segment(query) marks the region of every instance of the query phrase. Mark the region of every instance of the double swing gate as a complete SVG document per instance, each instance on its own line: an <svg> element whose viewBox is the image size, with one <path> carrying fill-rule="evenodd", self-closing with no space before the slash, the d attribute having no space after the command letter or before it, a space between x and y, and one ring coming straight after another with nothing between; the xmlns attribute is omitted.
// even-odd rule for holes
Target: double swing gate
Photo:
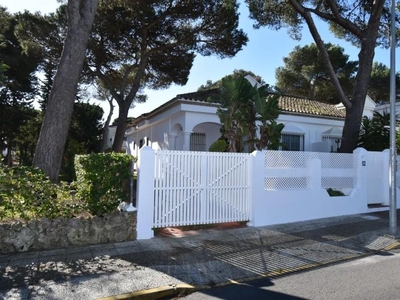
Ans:
<svg viewBox="0 0 400 300"><path fill-rule="evenodd" d="M251 158L248 154L172 151L155 151L154 202L153 227L158 228L172 226L179 226L244 221L248 221L250 217L250 173Z"/></svg>

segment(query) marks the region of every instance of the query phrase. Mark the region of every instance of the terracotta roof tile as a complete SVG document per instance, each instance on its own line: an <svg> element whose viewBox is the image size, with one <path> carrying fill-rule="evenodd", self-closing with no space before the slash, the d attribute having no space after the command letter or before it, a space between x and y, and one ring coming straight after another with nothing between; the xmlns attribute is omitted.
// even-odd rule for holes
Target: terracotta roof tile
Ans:
<svg viewBox="0 0 400 300"><path fill-rule="evenodd" d="M198 92L194 92L182 94L179 94L175 97L179 99L192 100L206 102L208 102L208 100L210 97L214 97L218 95L218 89L211 89L209 90L200 91Z"/></svg>
<svg viewBox="0 0 400 300"><path fill-rule="evenodd" d="M321 116L333 117L344 118L345 116L345 110L340 110L334 105L330 104L298 97L288 96L281 96L279 99L279 107L283 113L284 112L298 114L310 115Z"/></svg>
<svg viewBox="0 0 400 300"><path fill-rule="evenodd" d="M321 116L343 118L345 117L345 110L340 110L334 105L304 98L297 97L291 96L281 96L279 99L279 107L283 113L284 112L298 114ZM209 97L217 96L218 89L213 89L199 92L195 92L177 95L177 99L182 99L195 101L206 102Z"/></svg>
<svg viewBox="0 0 400 300"><path fill-rule="evenodd" d="M304 115L308 115L338 118L345 118L345 110L340 110L334 105L297 97L291 96L281 96L279 99L279 107L282 113ZM185 103L210 106L218 106L218 102L212 103L208 102L208 98L218 95L218 89L212 89L198 92L179 94L174 98L148 113L142 114L128 125L128 127L136 124L140 121L167 109L172 105L179 103Z"/></svg>

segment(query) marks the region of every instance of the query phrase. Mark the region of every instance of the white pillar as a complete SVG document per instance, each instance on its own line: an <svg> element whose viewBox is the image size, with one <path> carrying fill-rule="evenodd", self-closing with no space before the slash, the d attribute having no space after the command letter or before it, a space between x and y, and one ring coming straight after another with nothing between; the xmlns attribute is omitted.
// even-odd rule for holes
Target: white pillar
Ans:
<svg viewBox="0 0 400 300"><path fill-rule="evenodd" d="M190 140L191 132L184 132L182 133L183 135L183 150L186 151L190 151Z"/></svg>
<svg viewBox="0 0 400 300"><path fill-rule="evenodd" d="M137 239L148 239L154 237L153 226L154 198L155 161L155 152L150 146L143 146L139 152L139 157L137 165L138 175L136 204L137 208Z"/></svg>
<svg viewBox="0 0 400 300"><path fill-rule="evenodd" d="M129 155L134 155L134 141L132 137L133 136L127 136L126 139L125 144L126 142L126 153Z"/></svg>
<svg viewBox="0 0 400 300"><path fill-rule="evenodd" d="M169 134L168 140L169 142L169 150L176 150L177 146L176 144L177 142L177 135L175 134Z"/></svg>

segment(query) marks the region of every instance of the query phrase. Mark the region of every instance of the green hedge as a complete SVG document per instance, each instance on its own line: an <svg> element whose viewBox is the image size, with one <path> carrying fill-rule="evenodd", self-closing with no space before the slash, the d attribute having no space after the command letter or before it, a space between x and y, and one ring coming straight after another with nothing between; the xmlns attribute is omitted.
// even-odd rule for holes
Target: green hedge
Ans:
<svg viewBox="0 0 400 300"><path fill-rule="evenodd" d="M27 220L44 218L53 219L60 217L70 218L84 211L86 205L74 196L75 192L74 185L70 185L66 183L55 184L51 183L42 170L32 167L8 167L0 166L0 220L22 219Z"/></svg>
<svg viewBox="0 0 400 300"><path fill-rule="evenodd" d="M136 159L129 155L121 153L98 153L100 154L80 155L75 156L75 167L77 180L76 183L78 197L82 199L87 203L87 207L91 214L100 216L106 213L117 209L118 204L122 202L129 202L129 180L132 176L130 165L131 160Z"/></svg>

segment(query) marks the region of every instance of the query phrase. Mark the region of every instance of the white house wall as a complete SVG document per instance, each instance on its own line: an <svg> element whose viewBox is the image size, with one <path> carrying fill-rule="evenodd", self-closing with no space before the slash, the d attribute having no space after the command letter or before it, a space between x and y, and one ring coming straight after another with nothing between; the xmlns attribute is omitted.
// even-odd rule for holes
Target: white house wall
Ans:
<svg viewBox="0 0 400 300"><path fill-rule="evenodd" d="M208 150L211 145L211 144L218 140L221 136L220 130L221 126L221 124L215 123L201 123L194 127L194 128L193 132L200 133L204 133L206 134L205 147Z"/></svg>
<svg viewBox="0 0 400 300"><path fill-rule="evenodd" d="M181 150L189 148L190 135L193 131L206 133L206 150L215 141L220 137L219 124L219 118L216 113L217 107L201 106L186 104L179 104L151 118L141 121L136 128L132 128L127 134L127 143L129 146L129 152L133 155L137 155L139 150L139 144L141 140L150 142L146 143L154 149ZM135 142L135 146L131 145Z"/></svg>
<svg viewBox="0 0 400 300"><path fill-rule="evenodd" d="M304 134L304 151L312 151L312 147L313 143L322 142L322 137L323 133L333 128L337 128L342 130L344 124L344 120L313 117L301 116L298 115L280 114L277 121L286 125L282 132L292 134ZM297 128L297 130L292 130L292 128Z"/></svg>
<svg viewBox="0 0 400 300"><path fill-rule="evenodd" d="M372 98L367 95L366 98L363 111L363 116L365 116L369 118L372 118L374 111L378 111L379 109L376 103L376 102L373 101ZM341 103L335 106L341 110L345 110L343 103Z"/></svg>
<svg viewBox="0 0 400 300"><path fill-rule="evenodd" d="M381 114L388 113L390 113L390 104L383 104L376 107L376 111ZM396 114L399 114L400 112L400 102L396 102L395 109Z"/></svg>
<svg viewBox="0 0 400 300"><path fill-rule="evenodd" d="M189 150L188 139L191 132L199 132L206 133L206 149L208 149L213 142L220 138L219 124L219 118L216 113L216 107L209 112L189 111L177 111L174 106L174 114L165 114L170 116L167 118L157 118L157 121L150 119L148 123L142 122L143 126L139 126L137 130L132 129L131 134L127 134L127 143L129 146L128 153L134 155L138 155L140 141L143 140L143 144L147 144L154 149L177 150ZM322 142L322 137L323 133L337 127L341 131L343 127L344 120L301 116L285 114L279 114L278 122L285 124L285 128L283 129L283 133L296 134L300 134L304 136L304 151L312 151L312 147L313 143ZM185 134L188 136L185 143Z"/></svg>
<svg viewBox="0 0 400 300"><path fill-rule="evenodd" d="M204 114L206 114L218 119L218 123L219 121L219 119L217 115L217 107L211 106L198 105L186 104L181 104L182 110L186 111L187 112L193 112L199 114L199 113Z"/></svg>
<svg viewBox="0 0 400 300"><path fill-rule="evenodd" d="M156 124L161 121L163 121L170 118L175 114L183 112L180 105L176 105L171 107L166 110L155 115L150 117L150 118L143 120L138 124L137 125L140 129L140 127L152 124Z"/></svg>
<svg viewBox="0 0 400 300"><path fill-rule="evenodd" d="M185 127L187 131L193 132L193 130L198 124L205 123L213 123L220 124L220 120L217 114L217 109L214 107L206 107L210 109L211 110L204 110L202 106L201 108L203 109L198 111L194 110L190 111L186 111L185 120Z"/></svg>
<svg viewBox="0 0 400 300"><path fill-rule="evenodd" d="M190 146L190 134L193 132L206 133L206 150L215 141L220 137L220 122L217 112L217 108L211 106L191 104L185 103L179 103L151 116L137 124L137 128L132 128L128 130L126 136L129 147L128 151L134 155L138 155L140 139L141 140L150 142L146 143L154 149L179 150L189 150ZM277 121L286 125L282 133L295 134L300 134L304 136L304 151L312 151L314 143L321 143L325 132L332 132L341 133L344 123L344 119L288 114L283 112L279 116ZM134 142L135 146L130 145Z"/></svg>

